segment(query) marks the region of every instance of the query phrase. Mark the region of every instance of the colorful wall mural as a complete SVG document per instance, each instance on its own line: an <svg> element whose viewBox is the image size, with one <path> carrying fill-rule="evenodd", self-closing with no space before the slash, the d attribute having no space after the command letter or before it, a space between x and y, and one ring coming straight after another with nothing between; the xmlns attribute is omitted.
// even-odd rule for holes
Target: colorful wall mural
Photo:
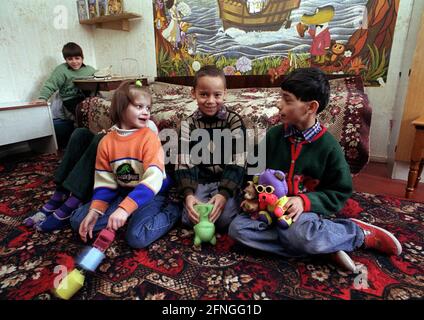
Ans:
<svg viewBox="0 0 424 320"><path fill-rule="evenodd" d="M361 74L367 85L378 85L386 81L390 54L399 4L399 0L340 0L336 1L320 0L309 1L305 0L153 0L158 76L184 76L191 75L203 65L214 64L223 69L227 75L269 75L273 81L296 67L315 66L330 74Z"/></svg>

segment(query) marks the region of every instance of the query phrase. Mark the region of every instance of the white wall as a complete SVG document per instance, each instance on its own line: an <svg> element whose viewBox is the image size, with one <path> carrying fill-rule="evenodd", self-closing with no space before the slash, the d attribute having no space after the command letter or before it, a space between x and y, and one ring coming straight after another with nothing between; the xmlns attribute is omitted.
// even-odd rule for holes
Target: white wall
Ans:
<svg viewBox="0 0 424 320"><path fill-rule="evenodd" d="M112 65L112 73L120 74L123 59L129 58L138 60L138 67L135 72L152 78L156 76L156 62L154 46L153 15L153 6L151 0L124 0L125 11L141 14L142 18L130 22L130 32L112 30L108 29L98 29L94 26L79 25L75 0L39 0L35 1L21 0L0 1L0 55L2 59L0 66L0 102L7 102L28 101L36 98L44 82L56 66L64 61L61 52L63 45L70 41L78 43L83 49L85 57L85 63L100 68Z"/></svg>
<svg viewBox="0 0 424 320"><path fill-rule="evenodd" d="M411 68L417 42L418 34L422 21L424 18L424 1L415 0L413 5L411 17L408 33L406 34L405 47L403 58L403 63L401 67L402 76L397 88L397 92L393 110L393 127L389 139L390 143L388 149L388 161L390 165L390 174L392 178L406 180L408 175L409 167L409 163L400 161L395 161L395 152L400 130L404 107L408 90L409 80L409 70ZM424 172L421 177L421 181L424 181Z"/></svg>
<svg viewBox="0 0 424 320"><path fill-rule="evenodd" d="M99 68L111 65L113 74L120 74L123 59L137 59L139 67L133 72L142 74L151 78L156 76L156 65L153 22L153 6L151 0L125 0L125 11L141 14L143 19L131 21L130 32L112 30L80 25L77 17L75 0L40 0L34 1L20 0L0 1L0 56L5 57L0 67L0 102L26 100L35 98L43 82L55 66L62 61L61 48L65 42L74 41L82 45L86 57L85 62ZM413 35L413 31L409 30L411 15L416 15L422 1L415 0L400 0L400 8L395 33L387 82L385 87L367 89L373 110L371 125L370 154L372 159L386 161L388 157L389 143L398 137L391 136L390 124L393 119L396 124L399 105L396 96L400 84L404 85L406 81L399 82L399 73L405 65L410 62L411 54L405 54L405 47L410 47L405 35L409 32ZM55 28L54 23L58 14L53 10L63 4L68 10L68 28L64 30Z"/></svg>
<svg viewBox="0 0 424 320"><path fill-rule="evenodd" d="M64 61L61 51L64 44L71 41L79 44L83 48L86 64L95 65L95 59L91 28L81 26L78 22L75 0L39 0L35 1L21 0L12 1L0 1L0 55L1 59L0 70L0 102L17 102L28 101L36 98L41 87L55 66Z"/></svg>
<svg viewBox="0 0 424 320"><path fill-rule="evenodd" d="M140 14L143 19L130 20L130 32L119 31L103 29L95 29L94 34L94 46L97 64L100 69L112 65L112 72L115 74L121 74L121 70L129 70L126 67L133 65L137 70L133 70L134 74L124 74L127 75L136 75L140 74L152 78L156 76L156 64L153 21L153 6L151 0L124 0L125 11ZM126 62L122 59L134 59L138 62Z"/></svg>
<svg viewBox="0 0 424 320"><path fill-rule="evenodd" d="M370 152L371 160L386 162L388 158L388 147L390 143L390 136L393 117L395 107L399 107L395 104L399 83L405 83L405 78L400 82L399 73L404 65L410 63L411 56L404 56L407 38L414 0L400 0L400 4L390 59L387 81L384 87L375 88L373 87L367 87L366 90L373 110L371 124L370 147ZM418 3L423 1L414 1Z"/></svg>

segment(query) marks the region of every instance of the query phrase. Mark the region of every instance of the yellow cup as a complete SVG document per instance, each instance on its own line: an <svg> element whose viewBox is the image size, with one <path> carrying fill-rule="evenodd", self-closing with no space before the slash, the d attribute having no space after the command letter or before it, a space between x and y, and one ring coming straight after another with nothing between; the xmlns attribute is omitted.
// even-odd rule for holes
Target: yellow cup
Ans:
<svg viewBox="0 0 424 320"><path fill-rule="evenodd" d="M75 269L74 270L70 272L67 276L63 278L58 287L52 290L54 294L58 297L62 299L69 300L77 291L81 289L84 284L84 281L85 277L79 270Z"/></svg>

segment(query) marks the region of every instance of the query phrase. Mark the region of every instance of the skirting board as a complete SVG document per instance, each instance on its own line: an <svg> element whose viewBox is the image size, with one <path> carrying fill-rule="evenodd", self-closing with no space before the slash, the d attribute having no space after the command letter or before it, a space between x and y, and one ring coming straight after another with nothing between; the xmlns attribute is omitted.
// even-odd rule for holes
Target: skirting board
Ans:
<svg viewBox="0 0 424 320"><path fill-rule="evenodd" d="M395 161L394 164L391 178L394 179L402 180L407 181L408 177L409 169L409 162ZM421 182L424 182L424 171L421 176Z"/></svg>
<svg viewBox="0 0 424 320"><path fill-rule="evenodd" d="M388 161L387 157L377 156L371 156L370 155L369 162L385 163L389 162Z"/></svg>

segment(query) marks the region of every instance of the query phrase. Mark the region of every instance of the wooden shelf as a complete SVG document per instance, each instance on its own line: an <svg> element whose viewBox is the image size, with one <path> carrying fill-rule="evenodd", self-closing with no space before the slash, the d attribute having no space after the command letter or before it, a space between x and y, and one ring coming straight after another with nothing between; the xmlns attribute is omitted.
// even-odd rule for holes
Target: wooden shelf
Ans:
<svg viewBox="0 0 424 320"><path fill-rule="evenodd" d="M117 30L129 31L129 20L134 19L141 18L140 15L128 12L124 12L124 13L116 15L111 15L101 16L85 20L79 20L79 24L94 25L98 28L110 29Z"/></svg>

